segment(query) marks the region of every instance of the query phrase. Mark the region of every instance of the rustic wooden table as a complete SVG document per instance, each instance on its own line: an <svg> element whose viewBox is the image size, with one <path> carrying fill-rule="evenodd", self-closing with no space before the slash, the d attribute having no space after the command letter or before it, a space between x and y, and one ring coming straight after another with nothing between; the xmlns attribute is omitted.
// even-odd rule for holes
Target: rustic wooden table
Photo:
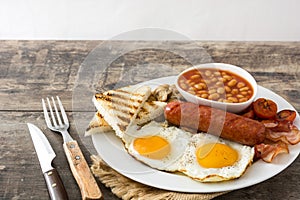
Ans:
<svg viewBox="0 0 300 200"><path fill-rule="evenodd" d="M194 44L175 42L157 42L149 48L142 42L115 42L110 46L101 47L102 41L0 41L0 102L0 121L1 125L0 142L0 199L49 199L46 186L26 124L28 122L33 123L42 129L52 145L57 156L53 163L57 168L69 195L70 199L81 199L80 192L71 173L65 156L63 152L62 139L60 135L52 133L45 125L41 105L41 98L57 95L61 97L67 111L71 124L70 131L73 137L78 140L84 154L91 165L90 155L96 153L89 138L83 137L83 133L76 122L73 114L88 113L92 116L94 110L82 110L73 103L74 87L78 81L76 77L81 65L85 63L94 48L98 49L101 55L113 54L117 57L102 74L95 75L92 80L99 78L95 88L104 89L115 87L117 82L122 83L123 78L127 78L123 84L139 82L160 76L173 75L191 64L182 58L188 57L191 63L196 64L212 61L228 63L241 66L253 74L259 84L273 91L283 97L295 107L298 112L300 111L300 80L300 42L194 42L202 47L206 55L194 49ZM231 192L215 199L300 199L299 187L300 183L300 158L298 157L289 167L279 174L257 185ZM117 199L110 190L98 182L104 194L105 199ZM125 47L124 55L119 56L115 49L119 50ZM110 61L111 57L105 61L100 59L98 65ZM137 45L142 48L136 49Z"/></svg>

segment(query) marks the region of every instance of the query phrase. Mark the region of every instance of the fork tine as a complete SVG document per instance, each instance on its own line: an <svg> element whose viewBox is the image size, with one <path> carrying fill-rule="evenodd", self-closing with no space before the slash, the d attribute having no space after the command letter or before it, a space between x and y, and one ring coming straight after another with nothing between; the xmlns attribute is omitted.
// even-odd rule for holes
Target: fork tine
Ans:
<svg viewBox="0 0 300 200"><path fill-rule="evenodd" d="M60 126L63 126L60 115L59 114L55 101L53 97L51 97L52 99L52 101L54 108L57 118L58 122Z"/></svg>
<svg viewBox="0 0 300 200"><path fill-rule="evenodd" d="M57 126L57 123L55 118L54 115L50 101L48 97L47 96L47 100L49 109L52 119L54 126Z"/></svg>
<svg viewBox="0 0 300 200"><path fill-rule="evenodd" d="M69 126L69 123L68 118L65 111L63 106L58 96L56 96L58 103L60 108L64 123Z"/></svg>
<svg viewBox="0 0 300 200"><path fill-rule="evenodd" d="M50 119L49 116L46 105L44 99L42 99L42 104L45 120L48 127L52 127L52 124Z"/></svg>

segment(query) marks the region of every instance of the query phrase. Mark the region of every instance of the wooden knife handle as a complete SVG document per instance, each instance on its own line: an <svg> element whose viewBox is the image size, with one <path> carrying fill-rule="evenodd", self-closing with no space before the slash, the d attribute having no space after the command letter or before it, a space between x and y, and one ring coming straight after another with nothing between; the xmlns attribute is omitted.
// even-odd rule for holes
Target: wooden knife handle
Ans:
<svg viewBox="0 0 300 200"><path fill-rule="evenodd" d="M56 169L52 169L44 173L44 177L47 185L50 197L53 200L68 200L68 197L66 191L58 173Z"/></svg>
<svg viewBox="0 0 300 200"><path fill-rule="evenodd" d="M102 194L95 179L94 178L84 157L81 150L78 145L77 141L74 140L63 144L64 150L66 154L66 156L70 165L70 167L74 177L76 180L80 188L82 197L83 200L96 199L102 199Z"/></svg>

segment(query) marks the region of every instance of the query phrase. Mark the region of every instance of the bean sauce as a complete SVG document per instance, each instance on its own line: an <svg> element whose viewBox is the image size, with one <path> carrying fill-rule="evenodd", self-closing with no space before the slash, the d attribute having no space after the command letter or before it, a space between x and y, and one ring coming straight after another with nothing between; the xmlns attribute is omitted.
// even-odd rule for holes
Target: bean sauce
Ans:
<svg viewBox="0 0 300 200"><path fill-rule="evenodd" d="M239 103L244 102L250 99L253 94L253 88L247 80L240 76L234 73L225 70L213 69L194 69L184 73L179 77L178 81L178 85L184 90L190 93L199 97L207 99L221 102L234 103Z"/></svg>

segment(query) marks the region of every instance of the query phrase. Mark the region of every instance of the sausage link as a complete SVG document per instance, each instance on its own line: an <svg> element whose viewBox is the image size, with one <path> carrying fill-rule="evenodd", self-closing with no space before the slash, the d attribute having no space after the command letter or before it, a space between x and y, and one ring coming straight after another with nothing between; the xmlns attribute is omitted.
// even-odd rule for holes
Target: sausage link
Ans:
<svg viewBox="0 0 300 200"><path fill-rule="evenodd" d="M197 131L206 132L233 141L246 145L253 146L256 144L259 144L263 142L265 138L265 126L260 122L231 113L221 110L213 108L206 106L199 105L187 102L179 102L175 101L170 103L166 106L164 114L167 121L172 124L190 129L197 129Z"/></svg>

